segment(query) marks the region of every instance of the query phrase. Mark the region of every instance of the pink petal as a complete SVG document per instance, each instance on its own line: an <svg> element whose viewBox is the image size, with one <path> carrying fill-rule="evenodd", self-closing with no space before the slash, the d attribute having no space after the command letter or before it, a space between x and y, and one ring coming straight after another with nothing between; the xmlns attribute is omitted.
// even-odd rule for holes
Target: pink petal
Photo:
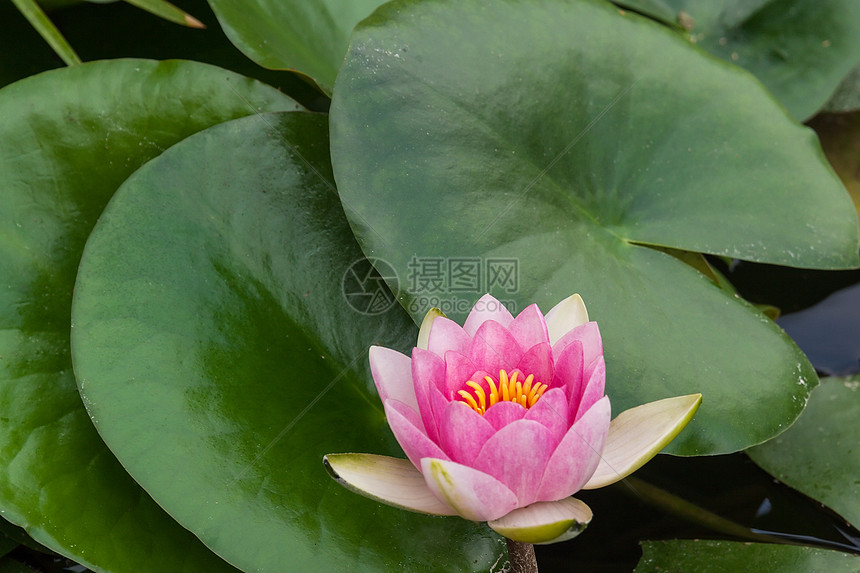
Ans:
<svg viewBox="0 0 860 573"><path fill-rule="evenodd" d="M524 419L537 421L546 427L554 438L555 445L559 443L571 426L567 393L561 388L552 388L545 392L534 405L527 410Z"/></svg>
<svg viewBox="0 0 860 573"><path fill-rule="evenodd" d="M473 307L463 326L464 331L470 336L473 337L483 323L491 319L506 328L514 321L512 314L499 301L487 293L479 299Z"/></svg>
<svg viewBox="0 0 860 573"><path fill-rule="evenodd" d="M510 372L514 369L524 353L508 330L495 321L488 321L483 323L473 338L469 356L478 368L493 373L496 378L501 368Z"/></svg>
<svg viewBox="0 0 860 573"><path fill-rule="evenodd" d="M444 412L440 426L440 439L439 443L443 451L454 461L462 464L471 465L484 443L495 433L495 429L479 414L469 406L461 402L450 402Z"/></svg>
<svg viewBox="0 0 860 573"><path fill-rule="evenodd" d="M449 397L454 400L458 399L457 390L466 389L465 382L471 380L481 383L481 378L475 379L475 373L479 370L469 357L454 351L449 351L444 355L446 365L445 382L444 386L440 388L444 395Z"/></svg>
<svg viewBox="0 0 860 573"><path fill-rule="evenodd" d="M437 423L431 403L431 389L436 390L438 386L444 384L445 374L445 363L440 357L426 350L414 348L412 352L412 370L413 386L421 417L430 439L434 441L438 440Z"/></svg>
<svg viewBox="0 0 860 573"><path fill-rule="evenodd" d="M397 400L387 400L384 404L387 420L397 440L409 459L416 467L420 469L420 459L426 457L448 459L447 455L429 438L423 428L422 422L417 412Z"/></svg>
<svg viewBox="0 0 860 573"><path fill-rule="evenodd" d="M421 462L421 469L427 484L436 497L454 509L463 518L475 521L487 521L497 519L507 514L517 506L517 497L510 489L490 475L464 465L442 459L424 458Z"/></svg>
<svg viewBox="0 0 860 573"><path fill-rule="evenodd" d="M427 407L431 414L432 419L435 425L432 429L428 428L428 436L437 436L433 439L438 443L439 429L444 412L450 400L446 399L438 389L434 387L428 389L429 401L429 407Z"/></svg>
<svg viewBox="0 0 860 573"><path fill-rule="evenodd" d="M499 430L511 423L521 419L526 415L527 411L525 408L517 403L505 401L497 403L488 409L484 415L484 419L489 423L497 430Z"/></svg>
<svg viewBox="0 0 860 573"><path fill-rule="evenodd" d="M372 375L380 398L383 403L389 398L397 400L418 411L418 406L413 383L411 359L397 351L388 348L377 346L371 346L369 353L369 359Z"/></svg>
<svg viewBox="0 0 860 573"><path fill-rule="evenodd" d="M486 441L472 465L477 469L497 478L516 494L519 508L537 500L538 488L547 463L557 443L547 428L538 422L523 419L505 426Z"/></svg>
<svg viewBox="0 0 860 573"><path fill-rule="evenodd" d="M444 357L446 352L452 350L464 354L468 354L471 343L471 338L458 323L444 317L437 317L433 322L428 341L428 350L441 357Z"/></svg>
<svg viewBox="0 0 860 573"><path fill-rule="evenodd" d="M571 409L575 412L582 396L584 380L583 373L583 352L581 342L572 340L557 356L552 380L550 384L551 388L565 388Z"/></svg>
<svg viewBox="0 0 860 573"><path fill-rule="evenodd" d="M578 407L571 411L576 411L574 421L578 420L597 402L605 395L605 388L606 368L603 356L599 356L590 367L590 375L588 374L587 382L581 399Z"/></svg>
<svg viewBox="0 0 860 573"><path fill-rule="evenodd" d="M547 464L538 489L537 498L542 501L554 501L571 495L582 488L597 468L609 428L611 411L608 397L604 397L593 406L579 421L574 423L553 453Z"/></svg>
<svg viewBox="0 0 860 573"><path fill-rule="evenodd" d="M516 366L523 375L521 379L525 379L528 375L533 374L536 382L548 384L552 381L554 368L553 365L552 350L549 344L544 342L530 347L524 354Z"/></svg>
<svg viewBox="0 0 860 573"><path fill-rule="evenodd" d="M597 323L595 322L589 322L572 330L553 345L553 356L558 358L566 347L574 341L580 340L583 347L583 362L587 365L603 353L602 341Z"/></svg>
<svg viewBox="0 0 860 573"><path fill-rule="evenodd" d="M530 305L519 314L510 325L509 330L522 348L529 348L541 343L549 343L548 331L543 315L536 304Z"/></svg>

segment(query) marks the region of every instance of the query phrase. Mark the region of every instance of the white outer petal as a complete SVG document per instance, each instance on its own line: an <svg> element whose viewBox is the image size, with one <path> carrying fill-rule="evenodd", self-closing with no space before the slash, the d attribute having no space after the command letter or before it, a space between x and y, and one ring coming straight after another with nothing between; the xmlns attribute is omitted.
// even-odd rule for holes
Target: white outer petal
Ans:
<svg viewBox="0 0 860 573"><path fill-rule="evenodd" d="M611 421L608 435L599 465L592 476L582 489L594 489L612 484L626 477L641 467L658 453L681 432L693 417L702 401L702 394L691 394L652 402L624 411Z"/></svg>
<svg viewBox="0 0 860 573"><path fill-rule="evenodd" d="M438 317L445 317L445 314L439 309L434 307L429 310L425 316L420 327L416 346L421 349L427 350L429 345L429 336L433 321Z"/></svg>
<svg viewBox="0 0 860 573"><path fill-rule="evenodd" d="M364 496L395 507L416 512L437 515L456 515L455 511L437 498L427 486L423 475L408 460L373 454L343 453L324 456L323 461L331 476L345 487Z"/></svg>
<svg viewBox="0 0 860 573"><path fill-rule="evenodd" d="M538 502L523 508L516 509L499 519L487 523L490 527L507 538L525 543L542 544L553 543L573 538L583 531L592 518L592 510L583 502L571 496L561 500L550 502Z"/></svg>
<svg viewBox="0 0 860 573"><path fill-rule="evenodd" d="M589 322L588 314L584 303L579 294L573 294L560 302L556 305L545 315L545 319L549 335L550 344L553 345L566 334L575 328Z"/></svg>

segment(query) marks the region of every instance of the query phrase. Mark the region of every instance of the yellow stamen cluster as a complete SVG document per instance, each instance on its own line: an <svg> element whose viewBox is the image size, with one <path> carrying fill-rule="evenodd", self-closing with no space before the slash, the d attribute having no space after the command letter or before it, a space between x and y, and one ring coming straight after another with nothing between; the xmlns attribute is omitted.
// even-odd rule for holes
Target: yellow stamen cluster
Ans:
<svg viewBox="0 0 860 573"><path fill-rule="evenodd" d="M478 413L483 415L487 409L500 401L508 401L517 403L527 409L535 404L548 387L546 384L534 383L534 375L530 374L523 383L517 379L520 373L516 370L510 377L505 369L499 371L499 385L489 376L484 377L490 388L490 393L488 398L483 387L477 382L470 380L465 383L471 390L459 390L460 401L467 404ZM489 397L489 404L486 403Z"/></svg>

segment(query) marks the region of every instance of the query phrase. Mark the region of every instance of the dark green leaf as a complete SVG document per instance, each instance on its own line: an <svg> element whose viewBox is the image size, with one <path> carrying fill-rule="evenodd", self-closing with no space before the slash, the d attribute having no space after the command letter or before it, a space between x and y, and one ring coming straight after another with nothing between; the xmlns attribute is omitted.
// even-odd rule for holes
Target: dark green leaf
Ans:
<svg viewBox="0 0 860 573"><path fill-rule="evenodd" d="M78 561L107 570L160 571L170 570L215 571L229 569L162 511L126 473L96 433L77 392L69 350L70 307L77 266L87 236L116 188L139 166L183 138L214 123L268 109L296 109L296 104L272 88L211 66L178 61L159 63L137 59L84 64L26 79L0 90L0 190L0 460L0 507L8 520L21 525L39 542Z"/></svg>
<svg viewBox="0 0 860 573"><path fill-rule="evenodd" d="M332 111L332 155L341 198L363 250L392 264L406 285L400 299L417 322L434 303L459 320L484 290L520 309L536 301L544 311L573 292L580 292L604 335L609 392L615 412L658 398L701 392L705 400L695 420L669 448L678 454L724 453L757 444L782 431L799 414L816 377L801 351L770 321L675 258L648 245L807 267L849 267L857 264L857 219L846 192L825 162L813 132L796 125L747 73L706 56L660 25L597 2L541 1L463 3L430 0L392 2L357 28L335 90ZM515 260L519 284L500 282L488 264ZM458 276L465 263L482 268L480 275Z"/></svg>
<svg viewBox="0 0 860 573"><path fill-rule="evenodd" d="M102 436L136 479L177 519L224 557L247 571L487 571L503 548L488 528L459 519L422 516L381 505L345 490L328 476L321 461L324 453L353 451L403 455L387 427L366 359L372 343L407 350L416 343L417 330L393 298L369 315L346 278L353 263L364 264L331 182L325 116L284 114L247 118L212 128L179 144L145 166L119 190L87 243L76 288L72 342L81 392ZM368 294L386 295L381 279L370 280Z"/></svg>
<svg viewBox="0 0 860 573"><path fill-rule="evenodd" d="M381 4L384 0L309 0L286 2L279 0L208 0L230 40L250 58L267 68L296 70L310 77L326 92L330 94L338 70L345 54L350 34L354 26Z"/></svg>
<svg viewBox="0 0 860 573"><path fill-rule="evenodd" d="M748 69L764 84L798 120L806 119L822 108L860 58L860 3L850 0L660 0L661 5L670 9L658 11L653 10L654 0L626 0L620 3L673 24L680 24L691 41L717 56ZM667 13L674 13L674 17L667 18Z"/></svg>

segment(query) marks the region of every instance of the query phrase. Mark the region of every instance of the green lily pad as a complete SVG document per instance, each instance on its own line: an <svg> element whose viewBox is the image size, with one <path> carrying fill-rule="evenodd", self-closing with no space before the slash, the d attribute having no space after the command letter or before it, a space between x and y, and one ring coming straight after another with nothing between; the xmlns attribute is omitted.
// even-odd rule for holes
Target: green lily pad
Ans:
<svg viewBox="0 0 860 573"><path fill-rule="evenodd" d="M619 3L684 28L690 40L715 55L745 68L754 74L798 120L808 119L826 104L860 58L860 3L852 0L626 0ZM654 8L657 1L660 11Z"/></svg>
<svg viewBox="0 0 860 573"><path fill-rule="evenodd" d="M76 284L72 340L80 390L99 431L130 473L178 520L222 556L246 571L283 571L286 566L297 571L486 571L504 549L488 528L457 518L433 518L386 507L345 490L327 475L322 462L323 454L342 451L403 455L388 427L369 371L368 346L377 343L409 352L419 331L392 298L386 308L365 305L367 295L386 295L379 277L354 284L344 278L358 267L369 268L350 232L330 176L326 116L283 114L238 120L209 129L177 145L143 167L117 193L87 243Z"/></svg>
<svg viewBox="0 0 860 573"><path fill-rule="evenodd" d="M666 573L680 571L687 573L724 573L728 571L765 571L772 573L822 572L833 573L855 573L860 565L860 558L846 553L808 547L722 541L694 540L676 540L672 541L651 541L642 543L643 555L634 573Z"/></svg>
<svg viewBox="0 0 860 573"><path fill-rule="evenodd" d="M355 25L382 4L384 0L307 0L287 2L280 0L208 0L225 32L236 47L257 63L268 68L294 70L307 75L329 95L346 50L350 34Z"/></svg>
<svg viewBox="0 0 860 573"><path fill-rule="evenodd" d="M100 439L80 399L73 374L69 345L70 309L76 271L86 238L115 189L139 166L174 143L203 128L222 121L263 110L296 109L295 103L275 90L219 68L195 63L122 60L94 63L48 72L0 89L0 143L0 306L0 508L5 518L24 527L37 541L75 560L106 571L232 570L159 508L129 476Z"/></svg>
<svg viewBox="0 0 860 573"><path fill-rule="evenodd" d="M860 418L860 375L850 378L826 378L812 393L805 411L790 429L775 439L746 451L753 461L779 480L830 507L856 526L860 524L860 427L857 422Z"/></svg>
<svg viewBox="0 0 860 573"><path fill-rule="evenodd" d="M431 305L462 321L471 304L487 291L518 311L534 301L545 311L573 292L580 293L603 334L608 376L607 389L616 412L665 397L702 392L703 404L692 424L668 447L675 454L711 454L735 451L764 441L785 429L798 416L817 377L803 354L771 321L658 246L807 268L857 266L858 223L848 195L824 159L813 132L794 123L749 74L706 55L661 25L597 2L543 1L462 3L428 0L388 3L357 28L335 90L331 112L332 162L344 206L363 251L390 263L401 279L400 300L418 323Z"/></svg>

